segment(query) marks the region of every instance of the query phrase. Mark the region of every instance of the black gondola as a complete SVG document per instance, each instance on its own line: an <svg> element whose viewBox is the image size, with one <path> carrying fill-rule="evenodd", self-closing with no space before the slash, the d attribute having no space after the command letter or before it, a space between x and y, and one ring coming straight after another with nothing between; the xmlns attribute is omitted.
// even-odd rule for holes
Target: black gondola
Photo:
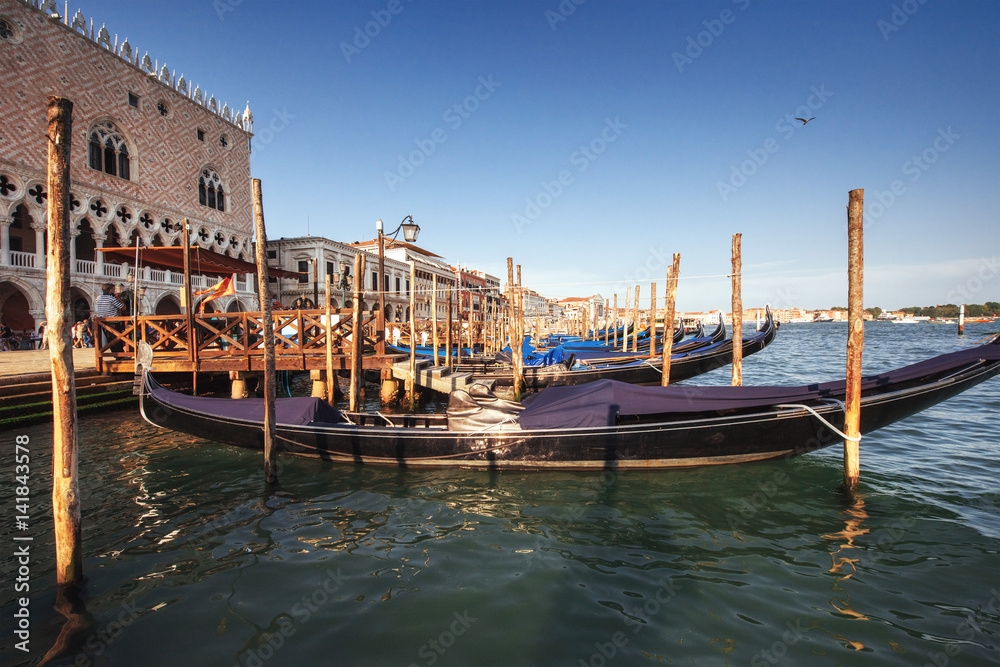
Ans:
<svg viewBox="0 0 1000 667"><path fill-rule="evenodd" d="M585 386L549 388L523 404L499 400L480 385L470 392L453 391L447 414L403 415L344 413L315 398L277 399L277 449L282 452L333 461L406 467L447 466L488 469L593 469L664 468L755 461L805 453L842 440L834 428L843 423L845 380L797 387L639 387L606 380ZM866 434L934 405L1000 373L1000 337L996 335L985 345L945 355L862 380L861 431ZM151 423L222 443L262 449L263 400L192 397L161 388L147 372L140 407L143 417Z"/></svg>

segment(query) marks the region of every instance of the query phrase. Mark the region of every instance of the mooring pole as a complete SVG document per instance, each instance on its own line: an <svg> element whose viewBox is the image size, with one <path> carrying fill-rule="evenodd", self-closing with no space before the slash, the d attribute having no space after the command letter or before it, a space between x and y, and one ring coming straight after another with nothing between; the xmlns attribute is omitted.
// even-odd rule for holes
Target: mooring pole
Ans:
<svg viewBox="0 0 1000 667"><path fill-rule="evenodd" d="M274 444L276 436L275 405L276 386L275 369L274 334L268 273L266 239L260 179L252 179L253 210L256 241L255 246L255 258L257 270L258 297L261 307L261 323L264 347L264 392L265 400L264 423L264 465L265 481L269 484L277 481L275 461L276 455ZM184 242L186 250L188 245L186 237ZM184 220L183 224L185 229L188 221ZM190 311L190 301L187 309Z"/></svg>
<svg viewBox="0 0 1000 667"><path fill-rule="evenodd" d="M618 314L618 296L616 292L613 296L613 315L614 313L613 327L614 327L612 335L613 336L612 343L612 347L617 348L617 342Z"/></svg>
<svg viewBox="0 0 1000 667"><path fill-rule="evenodd" d="M70 311L70 216L70 159L73 103L67 99L49 95L47 112L48 162L47 184L48 194L46 308L47 327L45 333L48 338L52 380L53 424L53 474L52 495L56 556L56 581L60 586L79 582L83 577L81 546L81 514L79 493L76 412L76 395L71 328L73 323ZM24 445L18 436L18 446Z"/></svg>
<svg viewBox="0 0 1000 667"><path fill-rule="evenodd" d="M669 378L673 339L673 324L675 316L676 295L679 277L680 253L674 253L672 266L668 267L667 282L667 291L664 318L663 349L661 381L661 386L669 386Z"/></svg>
<svg viewBox="0 0 1000 667"><path fill-rule="evenodd" d="M332 331L331 301L332 295L331 278L328 272L325 277L325 290L326 344L325 349L326 357L325 361L326 371L326 398L328 403L332 406L335 401L336 387L336 379L333 368ZM384 340L384 326L381 332Z"/></svg>
<svg viewBox="0 0 1000 667"><path fill-rule="evenodd" d="M634 322L632 341L632 352L637 354L638 348L638 333L640 325L640 286L638 283L635 288L633 312Z"/></svg>
<svg viewBox="0 0 1000 667"><path fill-rule="evenodd" d="M649 357L652 358L656 356L655 348L656 334L656 283L655 281L651 283L650 308L650 312L649 316L650 320L650 324L649 328L650 334L650 346ZM664 335L666 335L666 321L664 324Z"/></svg>
<svg viewBox="0 0 1000 667"><path fill-rule="evenodd" d="M733 234L732 243L732 324L733 330L732 337L733 357L731 386L742 386L742 349L743 345L742 332L742 316L743 312L741 288L741 233Z"/></svg>
<svg viewBox="0 0 1000 667"><path fill-rule="evenodd" d="M845 404L845 434L849 437L844 442L844 484L849 489L856 487L860 478L859 455L859 442L850 438L860 439L860 410L863 344L864 340L863 297L863 266L864 262L863 237L864 189L856 189L849 192L848 218L848 279L849 283L848 300L847 378Z"/></svg>
<svg viewBox="0 0 1000 667"><path fill-rule="evenodd" d="M965 308L965 304L960 305L960 309L958 323L958 335L964 335L964 324Z"/></svg>
<svg viewBox="0 0 1000 667"><path fill-rule="evenodd" d="M353 284L353 302L351 348L350 390L349 405L349 411L354 412L360 410L363 384L362 367L363 343L362 320L363 306L362 302L365 265L364 256L359 253L355 253L355 272Z"/></svg>
<svg viewBox="0 0 1000 667"><path fill-rule="evenodd" d="M439 363L438 327L437 310L437 274L432 274L431 312L432 326L433 365L438 367Z"/></svg>
<svg viewBox="0 0 1000 667"><path fill-rule="evenodd" d="M415 267L415 263L412 259L410 262L410 283L411 287L409 305L410 348L409 359L409 370L406 389L409 410L411 413L415 412L416 404L416 357L415 350L417 339L415 323L416 285L415 280L416 276Z"/></svg>
<svg viewBox="0 0 1000 667"><path fill-rule="evenodd" d="M520 400L522 395L524 386L523 377L523 340L524 336L523 307L523 293L521 287L521 265L517 265L517 272L515 292L516 312L517 319L515 323L516 335L516 354L515 358L516 366L516 373L514 381L515 393L515 400Z"/></svg>
<svg viewBox="0 0 1000 667"><path fill-rule="evenodd" d="M453 307L452 302L453 291L449 286L448 290L447 305L447 332L445 340L445 348L446 364L449 368L449 369L453 367L452 356L452 338L453 316Z"/></svg>

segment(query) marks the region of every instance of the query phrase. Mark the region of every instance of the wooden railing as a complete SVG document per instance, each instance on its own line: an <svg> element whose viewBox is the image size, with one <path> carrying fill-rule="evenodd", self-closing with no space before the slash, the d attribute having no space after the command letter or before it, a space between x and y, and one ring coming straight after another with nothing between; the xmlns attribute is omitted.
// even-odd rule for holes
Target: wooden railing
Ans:
<svg viewBox="0 0 1000 667"><path fill-rule="evenodd" d="M130 317L95 318L95 352L98 370L103 372L107 363L133 361L137 339L148 343L154 352L154 368L157 361L188 361L195 367L201 362L234 360L233 369L249 368L252 357L264 358L262 316L260 312L196 314L192 318L194 337L189 334L187 314ZM276 361L298 359L304 364L306 357L325 357L327 332L325 310L273 311ZM331 312L330 332L332 352L334 356L349 356L353 330L353 309L339 309ZM367 311L361 313L361 332L364 352L373 351L378 341L375 312Z"/></svg>

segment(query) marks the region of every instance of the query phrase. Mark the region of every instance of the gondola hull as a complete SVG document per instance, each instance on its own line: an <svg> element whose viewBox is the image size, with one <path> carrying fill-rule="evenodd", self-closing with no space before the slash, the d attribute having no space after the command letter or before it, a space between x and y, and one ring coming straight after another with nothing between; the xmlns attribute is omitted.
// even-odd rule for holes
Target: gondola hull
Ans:
<svg viewBox="0 0 1000 667"><path fill-rule="evenodd" d="M457 467L487 469L641 469L685 467L765 460L810 452L842 440L832 427L843 426L843 406L835 401L814 403L815 415L800 407L773 405L728 414L718 411L674 415L659 421L580 428L463 431L448 431L448 415L414 415L348 414L349 422L278 423L276 446L280 452L338 462L406 467ZM263 447L262 420L233 418L220 413L221 400L233 404L235 400L187 397L161 388L147 376L141 404L142 415L151 423L214 441L259 450ZM939 403L1000 373L1000 362L994 349L990 359L895 386L882 386L862 397L861 432L869 433Z"/></svg>

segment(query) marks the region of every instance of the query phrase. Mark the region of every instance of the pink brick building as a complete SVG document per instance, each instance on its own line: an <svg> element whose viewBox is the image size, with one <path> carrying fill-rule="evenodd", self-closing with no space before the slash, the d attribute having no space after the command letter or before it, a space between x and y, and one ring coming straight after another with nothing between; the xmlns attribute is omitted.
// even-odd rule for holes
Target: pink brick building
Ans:
<svg viewBox="0 0 1000 667"><path fill-rule="evenodd" d="M103 283L123 280L129 268L104 262L99 247L180 245L182 219L188 218L192 242L222 253L252 261L253 230L250 173L252 118L248 107L238 112L115 34L101 23L110 16L88 20L78 9L72 17L61 15L66 5L49 1L0 0L0 173L0 317L15 330L34 329L44 317L46 225L46 112L48 95L62 96L74 102L71 158L73 258L71 264L72 299L77 320L89 314ZM182 277L168 272L144 270L139 277L147 289L140 308L144 314L177 312ZM252 309L252 282L242 276L237 279L238 294L219 305L223 310ZM195 290L209 281L196 278Z"/></svg>

